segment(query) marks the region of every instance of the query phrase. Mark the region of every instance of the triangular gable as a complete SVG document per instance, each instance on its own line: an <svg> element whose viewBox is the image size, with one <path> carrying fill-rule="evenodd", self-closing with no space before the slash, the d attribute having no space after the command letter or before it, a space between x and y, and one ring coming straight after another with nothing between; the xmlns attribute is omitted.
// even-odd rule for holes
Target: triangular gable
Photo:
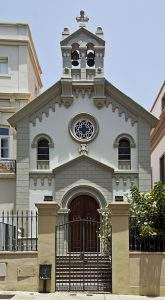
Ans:
<svg viewBox="0 0 165 300"><path fill-rule="evenodd" d="M53 169L53 173L55 173L59 170L65 167L68 167L74 163L75 163L81 160L88 160L88 161L98 165L104 168L108 168L112 173L114 172L114 168L108 164L106 164L95 159L84 154L82 154L82 155L75 158L71 160L66 161L68 162L63 163L55 168Z"/></svg>
<svg viewBox="0 0 165 300"><path fill-rule="evenodd" d="M90 37L91 37L97 41L97 42L103 46L105 45L105 41L101 38L96 35L85 28L83 27L81 28L80 28L76 31L75 31L64 39L64 41L63 39L60 43L61 46L65 46L67 44L68 46L69 41L73 39L77 36L79 37L81 33L83 33Z"/></svg>
<svg viewBox="0 0 165 300"><path fill-rule="evenodd" d="M46 105L53 99L57 98L57 102L61 101L61 81L58 81L51 87L44 92L13 115L8 120L11 125L11 126L15 127L18 122L26 117L29 117L40 109ZM106 95L113 99L133 114L138 117L142 117L143 118L150 124L151 128L155 127L158 121L158 119L140 105L132 99L126 95L106 80L105 81L105 89ZM71 105L74 105L74 101L73 104ZM81 82L80 85L81 87Z"/></svg>

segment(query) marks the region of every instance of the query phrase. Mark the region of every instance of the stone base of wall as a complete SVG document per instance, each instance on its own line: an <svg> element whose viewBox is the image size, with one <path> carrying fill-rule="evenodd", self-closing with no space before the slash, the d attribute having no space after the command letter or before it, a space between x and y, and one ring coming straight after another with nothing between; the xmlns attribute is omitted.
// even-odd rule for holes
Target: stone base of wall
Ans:
<svg viewBox="0 0 165 300"><path fill-rule="evenodd" d="M130 294L140 295L155 296L165 296L165 253L147 252L130 252L129 256L130 264L129 277L130 275Z"/></svg>
<svg viewBox="0 0 165 300"><path fill-rule="evenodd" d="M29 252L0 252L0 290L9 291L38 291L38 253L36 252L31 252L27 251Z"/></svg>

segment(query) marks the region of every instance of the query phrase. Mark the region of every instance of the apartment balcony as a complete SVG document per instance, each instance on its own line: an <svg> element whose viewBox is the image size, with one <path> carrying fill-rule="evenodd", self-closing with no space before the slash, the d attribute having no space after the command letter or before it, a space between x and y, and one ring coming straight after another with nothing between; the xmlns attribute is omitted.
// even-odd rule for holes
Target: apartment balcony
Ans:
<svg viewBox="0 0 165 300"><path fill-rule="evenodd" d="M16 172L16 160L6 159L2 159L4 160L0 160L0 174L15 174Z"/></svg>

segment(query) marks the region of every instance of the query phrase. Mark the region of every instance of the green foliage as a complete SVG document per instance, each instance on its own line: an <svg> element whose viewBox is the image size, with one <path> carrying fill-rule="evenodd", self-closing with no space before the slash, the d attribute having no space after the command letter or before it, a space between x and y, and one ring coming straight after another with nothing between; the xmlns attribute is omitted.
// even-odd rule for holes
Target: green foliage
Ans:
<svg viewBox="0 0 165 300"><path fill-rule="evenodd" d="M153 237L164 234L165 223L162 227L161 221L163 217L165 222L165 191L163 183L157 182L151 192L145 193L141 193L135 185L131 189L131 194L128 198L128 202L130 203L130 216L133 221L130 224L130 230L135 230L140 236L143 240L147 237ZM102 214L102 220L100 228L100 239L104 247L104 252L111 252L111 213L108 205L104 210Z"/></svg>
<svg viewBox="0 0 165 300"><path fill-rule="evenodd" d="M111 253L111 212L108 206L107 205L102 213L102 222L101 222L99 235L101 242L104 253L108 254Z"/></svg>
<svg viewBox="0 0 165 300"><path fill-rule="evenodd" d="M157 182L151 192L145 193L140 193L137 187L135 187L135 186L131 188L131 196L127 199L130 203L130 216L134 218L134 222L131 222L132 229L135 228L139 233L142 238L149 237L153 237L159 235L161 232L160 220L161 220L163 216L165 219L165 192L163 184L161 182Z"/></svg>

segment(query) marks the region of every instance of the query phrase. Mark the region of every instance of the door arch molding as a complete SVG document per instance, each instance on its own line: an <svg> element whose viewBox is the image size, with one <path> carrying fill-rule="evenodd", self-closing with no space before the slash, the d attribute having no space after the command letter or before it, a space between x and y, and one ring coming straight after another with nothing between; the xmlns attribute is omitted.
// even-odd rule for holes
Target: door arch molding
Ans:
<svg viewBox="0 0 165 300"><path fill-rule="evenodd" d="M101 211L106 205L107 204L105 199L103 195L99 190L94 187L89 186L85 185L80 185L82 186L76 186L72 188L68 191L65 194L62 199L61 205L62 209L64 209L68 210L70 204L73 199L81 195L87 195L93 197L98 203Z"/></svg>

